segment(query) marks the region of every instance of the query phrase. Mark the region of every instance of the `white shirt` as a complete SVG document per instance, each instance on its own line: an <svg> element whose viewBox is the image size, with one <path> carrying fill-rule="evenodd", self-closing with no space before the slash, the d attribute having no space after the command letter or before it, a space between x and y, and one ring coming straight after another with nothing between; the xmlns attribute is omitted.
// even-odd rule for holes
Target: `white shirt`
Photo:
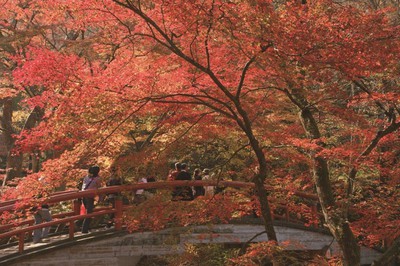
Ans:
<svg viewBox="0 0 400 266"><path fill-rule="evenodd" d="M136 191L136 194L139 195L143 194L144 190L142 189L140 189ZM147 183L147 179L145 178L141 178L139 182L142 183Z"/></svg>

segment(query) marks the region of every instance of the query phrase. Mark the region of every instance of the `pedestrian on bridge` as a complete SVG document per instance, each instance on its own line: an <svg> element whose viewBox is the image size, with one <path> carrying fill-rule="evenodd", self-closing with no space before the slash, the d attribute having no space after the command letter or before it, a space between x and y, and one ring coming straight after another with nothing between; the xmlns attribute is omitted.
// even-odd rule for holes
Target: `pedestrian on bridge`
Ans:
<svg viewBox="0 0 400 266"><path fill-rule="evenodd" d="M49 204L45 203L44 203L40 206L35 206L30 210L33 212L34 216L35 225L42 224L40 223L48 222L52 221L52 216L50 210ZM49 233L50 229L50 227L44 227L46 228L35 229L33 233L33 243L38 243L42 242L42 239L47 237ZM41 176L38 180L42 185L47 183L46 182L45 177ZM40 193L37 196L37 198L42 198L44 194Z"/></svg>
<svg viewBox="0 0 400 266"><path fill-rule="evenodd" d="M53 219L52 218L48 204L44 204L39 207L36 207L32 208L33 213L34 211L34 215L35 225L37 225L45 222L49 222ZM47 237L49 233L50 229L50 227L47 227L43 228L35 229L33 233L33 243L38 243L42 242L42 239Z"/></svg>
<svg viewBox="0 0 400 266"><path fill-rule="evenodd" d="M101 187L101 179L99 175L100 170L99 166L95 165L96 166L91 166L88 171L88 176L84 177L81 191L96 189L97 189ZM88 214L93 213L94 207L94 202L95 200L93 196L89 196L91 197L84 197L83 199L83 203L85 207L87 215ZM82 229L82 233L89 233L89 228L91 220L91 218L85 218L83 222Z"/></svg>
<svg viewBox="0 0 400 266"><path fill-rule="evenodd" d="M204 196L205 194L205 190L203 186L195 186L194 189L194 198L196 198L200 196ZM201 169L197 168L194 171L193 176L193 180L202 180L202 176Z"/></svg>
<svg viewBox="0 0 400 266"><path fill-rule="evenodd" d="M167 178L167 181L174 181L181 170L181 164L180 162L176 162L174 166L175 167L174 170L172 170L169 174Z"/></svg>
<svg viewBox="0 0 400 266"><path fill-rule="evenodd" d="M208 197L212 197L214 194L214 187L212 186L206 186L205 189L205 196ZM204 169L203 170L203 180L208 181L212 180L211 176L210 175L210 169L206 168Z"/></svg>
<svg viewBox="0 0 400 266"><path fill-rule="evenodd" d="M122 185L122 181L121 177L120 177L116 167L114 165L111 169L111 175L110 179L106 182L106 186L117 186ZM115 209L115 201L118 196L121 196L121 193L111 193L107 195L107 199L108 203L111 203L113 209ZM106 226L107 228L111 228L113 226L114 222L115 215L113 212L111 215L110 213L110 218Z"/></svg>
<svg viewBox="0 0 400 266"><path fill-rule="evenodd" d="M184 186L180 187L176 187L173 192L172 196L174 201L175 200L190 201L194 199L193 192L192 188L189 186ZM191 176L187 171L187 165L186 163L182 163L180 167L181 167L181 169L178 174L175 180L191 180Z"/></svg>

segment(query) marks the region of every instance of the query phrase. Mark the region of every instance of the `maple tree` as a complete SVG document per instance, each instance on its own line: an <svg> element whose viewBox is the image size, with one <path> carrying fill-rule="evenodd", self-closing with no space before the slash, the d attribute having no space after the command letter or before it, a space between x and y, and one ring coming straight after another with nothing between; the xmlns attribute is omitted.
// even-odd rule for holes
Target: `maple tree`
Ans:
<svg viewBox="0 0 400 266"><path fill-rule="evenodd" d="M2 59L1 64L1 77L0 102L2 109L0 117L1 125L1 131L4 139L7 156L5 166L7 170L1 186L5 186L6 180L10 180L14 177L22 175L22 154L16 154L13 150L15 140L13 135L22 130L23 128L28 129L33 127L36 121L40 120L41 112L38 108L29 111L25 110L22 113L26 112L31 114L21 116L24 120L21 125L17 125L21 122L16 119L16 114L21 111L15 106L25 97L20 94L33 95L37 93L37 88L24 88L24 92L20 93L12 83L12 72L17 65L14 58L18 53L28 45L30 39L35 35L34 30L28 28L24 20L29 19L28 15L20 20L16 20L17 13L9 12L5 5L2 16L6 19L2 23L0 31L0 43ZM23 6L16 6L23 11Z"/></svg>
<svg viewBox="0 0 400 266"><path fill-rule="evenodd" d="M43 172L57 186L76 178L77 170L69 171L70 167L78 168L99 158L116 157L129 136L139 119L151 121L149 133L132 139L137 152L149 151L143 143L156 140L158 146L146 157L151 160L159 147L169 144L165 134L179 136L200 125L198 132L206 140L212 131L237 137L253 152L253 162L248 164L258 171L246 169L256 187L269 240L276 240L265 184L284 187L290 190L316 188L326 225L342 248L344 265L359 265L358 237L371 236L364 242L375 244L374 236L385 234L393 239L399 235L396 231L397 203L398 127L397 63L399 58L399 30L386 9L359 7L349 3L339 4L326 0L316 1L304 4L294 1L275 3L268 1L128 1L42 1L31 3L23 12L34 12L33 24L41 26L41 37L33 38L23 54L15 57L18 66L12 73L15 88L39 87L44 91L26 101L31 108L41 108L44 112L43 121L33 129L18 136L20 151L30 152L34 150L51 151L61 155L43 164ZM353 223L351 215L353 208L362 216ZM371 216L381 218L379 223L367 224ZM386 214L378 211L386 201ZM385 224L394 226L382 230ZM376 195L383 196L384 200L378 200Z"/></svg>

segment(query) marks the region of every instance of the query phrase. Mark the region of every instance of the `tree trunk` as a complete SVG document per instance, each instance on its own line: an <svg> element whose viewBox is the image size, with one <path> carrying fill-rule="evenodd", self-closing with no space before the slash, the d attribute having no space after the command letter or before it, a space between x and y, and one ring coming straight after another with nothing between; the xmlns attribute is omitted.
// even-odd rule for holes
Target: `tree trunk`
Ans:
<svg viewBox="0 0 400 266"><path fill-rule="evenodd" d="M372 266L383 266L390 265L391 261L392 263L400 253L400 237L396 239L392 244L378 260L374 261L371 265Z"/></svg>
<svg viewBox="0 0 400 266"><path fill-rule="evenodd" d="M348 222L341 220L340 222L336 222L336 228L330 230L334 236L338 243L343 253L343 261L342 259L343 266L356 266L360 265L360 248ZM327 226L331 228L330 224Z"/></svg>
<svg viewBox="0 0 400 266"><path fill-rule="evenodd" d="M1 118L1 126L3 130L3 134L7 151L6 168L6 174L3 180L2 184L3 188L6 184L6 182L22 175L22 156L13 154L12 149L14 145L14 140L13 135L15 132L12 126L13 106L13 102L11 98L7 98L2 101L3 105L3 110Z"/></svg>
<svg viewBox="0 0 400 266"><path fill-rule="evenodd" d="M34 173L38 173L40 169L40 153L38 152L34 152L33 154L32 152L31 159L31 171Z"/></svg>
<svg viewBox="0 0 400 266"><path fill-rule="evenodd" d="M23 154L17 154L13 152L15 141L13 135L16 133L12 125L13 107L13 102L11 98L3 100L3 113L1 117L1 128L2 126L7 149L6 174L2 184L2 186L5 186L7 181L9 181L16 177L20 177L23 176L22 166L23 162ZM23 130L32 129L41 118L43 114L43 112L39 107L35 107L30 114L24 124Z"/></svg>
<svg viewBox="0 0 400 266"><path fill-rule="evenodd" d="M265 229L268 237L268 240L277 242L277 239L273 224L273 222L271 210L268 200L268 193L266 189L265 188L263 178L257 175L254 180L254 181L256 188L256 194L260 202L261 208L261 212L264 222Z"/></svg>
<svg viewBox="0 0 400 266"><path fill-rule="evenodd" d="M255 183L256 190L256 194L258 198L260 203L262 216L264 221L265 230L266 230L269 241L274 241L278 243L275 231L273 226L273 222L271 210L270 205L268 199L268 193L265 187L264 181L265 181L268 175L267 161L263 150L253 133L251 121L248 117L247 113L242 107L239 101L234 101L236 107L243 120L238 121L238 125L243 129L257 158L259 166L259 170L252 181Z"/></svg>
<svg viewBox="0 0 400 266"><path fill-rule="evenodd" d="M319 157L316 152L310 155L314 161L313 169L315 173L313 177L317 193L325 221L330 231L338 243L343 255L342 262L344 266L360 266L360 248L347 220L347 212L343 210L336 204L330 181L330 176L327 159ZM321 136L318 125L315 119L307 101L297 89L296 92L287 92L288 97L294 104L298 106L301 111L299 116L305 132L310 140L317 140L318 144L321 148L324 146L324 142L318 140Z"/></svg>
<svg viewBox="0 0 400 266"><path fill-rule="evenodd" d="M5 186L7 181L9 181L15 178L16 177L22 177L23 175L22 166L23 158L22 154L12 154L12 151L9 151L7 156L6 167L6 173L2 186Z"/></svg>
<svg viewBox="0 0 400 266"><path fill-rule="evenodd" d="M314 156L314 180L316 187L317 195L318 195L325 221L330 231L338 243L343 254L342 262L344 266L356 266L360 265L360 248L357 243L357 241L347 221L347 212L345 212L339 207L335 203L329 176L329 170L327 160L321 157ZM310 110L308 109L303 109L300 114L303 121L303 127L308 134L310 139L318 139L321 137L319 131L318 126ZM318 144L322 146L323 142Z"/></svg>

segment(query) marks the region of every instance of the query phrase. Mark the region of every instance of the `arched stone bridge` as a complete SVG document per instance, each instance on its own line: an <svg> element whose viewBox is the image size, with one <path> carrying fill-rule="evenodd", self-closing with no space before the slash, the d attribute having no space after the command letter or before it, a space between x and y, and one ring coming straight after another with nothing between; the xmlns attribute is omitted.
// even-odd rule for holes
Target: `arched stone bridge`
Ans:
<svg viewBox="0 0 400 266"><path fill-rule="evenodd" d="M88 196L119 192L153 188L164 189L177 186L214 185L229 187L253 187L255 184L227 181L218 183L211 181L175 181L173 182L160 182L103 188L95 191L68 191L55 193L45 201L51 204L62 202L71 202L72 210L66 212L54 214L52 222L34 225L32 220L23 219L14 224L0 226L0 240L3 240L3 244L0 248L0 265L64 265L133 265L143 256L159 255L180 253L184 251L185 244L190 243L194 244L207 243L242 244L240 243L267 241L267 235L262 233L265 229L260 220L248 219L234 220L228 224L205 225L176 228L169 228L161 231L129 233L125 231L121 219L124 208L122 201L118 201L114 210L110 207L101 209L91 214L79 215L80 206L76 199ZM290 221L290 214L286 211L283 216L275 215L276 220L275 228L280 244L288 242L287 250L307 250L316 251L324 249L328 254L335 255L340 253L338 246L329 234L321 228L309 227ZM115 212L116 218L115 229L95 231L85 235L75 232L75 222L85 217L98 217ZM58 233L54 233L45 243L34 244L30 242L30 236L32 231L37 228L42 228L47 226L60 227L65 228ZM378 251L362 247L361 254L361 264L368 265L381 255ZM0 213L14 211L17 205L16 201L10 201L0 204ZM298 192L297 196L305 198L310 201L316 200L316 196Z"/></svg>

